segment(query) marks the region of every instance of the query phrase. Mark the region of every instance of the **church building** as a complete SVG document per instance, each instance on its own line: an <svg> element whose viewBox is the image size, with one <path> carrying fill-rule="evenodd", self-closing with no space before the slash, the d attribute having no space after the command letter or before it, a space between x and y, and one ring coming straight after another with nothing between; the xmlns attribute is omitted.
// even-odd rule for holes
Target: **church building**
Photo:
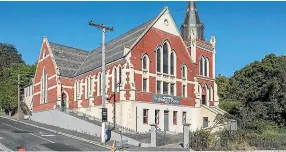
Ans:
<svg viewBox="0 0 286 152"><path fill-rule="evenodd" d="M75 110L97 118L101 119L102 92L106 91L106 104L108 116L108 121L138 132L144 132L150 130L150 124L155 124L162 130L166 130L170 132L182 132L183 124L187 123L191 124L191 130L212 127L215 116L219 113L218 103L217 86L215 82L215 70L216 40L213 35L208 42L204 36L204 26L200 20L195 2L188 2L185 17L180 28L177 27L167 6L155 17L108 42L105 44L106 52L106 71L105 77L102 77L101 61L101 46L89 51L63 45L49 41L47 37L43 39L33 83L33 113L37 113L57 108L64 108L68 110ZM106 82L106 89L102 90L102 81L104 78Z"/></svg>

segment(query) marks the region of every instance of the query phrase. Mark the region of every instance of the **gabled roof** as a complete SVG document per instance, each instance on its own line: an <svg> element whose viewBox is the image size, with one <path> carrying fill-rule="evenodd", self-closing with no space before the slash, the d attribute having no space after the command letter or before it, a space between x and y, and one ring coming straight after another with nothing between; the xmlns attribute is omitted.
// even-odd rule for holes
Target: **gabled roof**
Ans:
<svg viewBox="0 0 286 152"><path fill-rule="evenodd" d="M50 47L54 57L54 59L59 69L60 75L62 76L69 77L73 77L73 76L82 64L87 57L89 52L84 50L79 49L66 46L51 42L49 42Z"/></svg>
<svg viewBox="0 0 286 152"><path fill-rule="evenodd" d="M129 47L137 40L153 21L155 19L152 19L136 27L114 39L105 44L106 56L105 55L106 63L107 64L112 62L124 57L124 47ZM79 69L75 74L74 76L78 76L79 75L100 67L101 67L102 63L101 46L94 50L90 52L90 53L82 65Z"/></svg>

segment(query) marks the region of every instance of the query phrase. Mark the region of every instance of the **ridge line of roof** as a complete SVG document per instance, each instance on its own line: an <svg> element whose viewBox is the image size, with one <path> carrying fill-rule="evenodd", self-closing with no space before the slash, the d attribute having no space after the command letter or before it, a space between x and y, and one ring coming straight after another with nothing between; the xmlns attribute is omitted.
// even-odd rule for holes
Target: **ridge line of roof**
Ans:
<svg viewBox="0 0 286 152"><path fill-rule="evenodd" d="M78 48L73 47L61 44L50 41L48 42L50 43L58 45L69 48L78 50L88 53L91 51L89 51Z"/></svg>
<svg viewBox="0 0 286 152"><path fill-rule="evenodd" d="M155 18L151 19L150 19L145 22L142 23L136 26L135 26L129 30L125 32L122 33L116 37L109 41L104 44L107 45L107 44L119 39L120 37L125 35L130 32L142 26L143 25L148 23L155 19ZM100 48L100 46L96 48L91 51L91 52L96 50L96 49Z"/></svg>

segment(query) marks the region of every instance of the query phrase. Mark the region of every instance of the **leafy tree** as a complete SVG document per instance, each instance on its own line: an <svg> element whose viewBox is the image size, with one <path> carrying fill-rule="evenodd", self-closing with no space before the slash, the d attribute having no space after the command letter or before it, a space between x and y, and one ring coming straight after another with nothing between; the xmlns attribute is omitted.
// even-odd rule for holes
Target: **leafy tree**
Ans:
<svg viewBox="0 0 286 152"><path fill-rule="evenodd" d="M260 61L255 61L252 63L247 65L242 69L235 72L233 76L227 79L223 76L219 76L217 81L218 85L218 89L219 95L223 99L222 103L226 101L231 101L240 102L239 106L230 107L229 111L232 111L232 113L243 120L244 125L254 129L260 126L252 126L252 124L257 124L264 121L273 122L284 127L286 123L286 56L277 56L274 54L270 54Z"/></svg>
<svg viewBox="0 0 286 152"><path fill-rule="evenodd" d="M216 82L218 86L218 95L221 100L222 100L226 99L228 91L229 83L229 78L226 77L221 75L220 73L219 75L216 79Z"/></svg>
<svg viewBox="0 0 286 152"><path fill-rule="evenodd" d="M21 74L21 81L20 86L22 87L27 84L29 83L31 77L33 77L36 68L35 65L29 65L25 64L20 53L18 51L13 45L9 44L0 43L0 106L3 108L12 108L16 106L17 105L18 95L17 82L18 78L18 74Z"/></svg>

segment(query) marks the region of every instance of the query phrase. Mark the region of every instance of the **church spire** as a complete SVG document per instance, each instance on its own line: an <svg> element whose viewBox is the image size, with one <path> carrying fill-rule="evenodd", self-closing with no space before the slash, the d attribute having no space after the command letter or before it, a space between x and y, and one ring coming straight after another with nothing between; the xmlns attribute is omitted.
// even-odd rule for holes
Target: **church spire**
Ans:
<svg viewBox="0 0 286 152"><path fill-rule="evenodd" d="M193 28L196 31L192 31L195 32L196 39L204 40L204 27L202 23L200 21L198 13L195 2L193 1L189 1L186 13L184 20L184 22L181 27L181 35L184 41L185 40L189 40L191 37L192 33L191 33Z"/></svg>

